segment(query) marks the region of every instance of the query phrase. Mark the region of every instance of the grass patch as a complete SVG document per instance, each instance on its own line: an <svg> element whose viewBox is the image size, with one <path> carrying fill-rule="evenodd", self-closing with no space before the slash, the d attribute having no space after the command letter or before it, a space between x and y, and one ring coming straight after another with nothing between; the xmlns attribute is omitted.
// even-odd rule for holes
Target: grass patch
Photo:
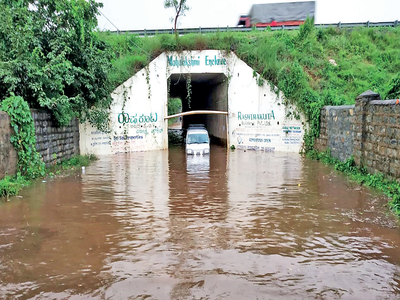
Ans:
<svg viewBox="0 0 400 300"><path fill-rule="evenodd" d="M378 173L376 174L369 174L365 168L360 167L356 165L353 158L350 158L344 162L342 162L337 159L332 157L329 150L320 152L314 150L307 152L307 157L318 160L326 164L332 165L337 170L343 172L352 180L356 182L361 185L367 186L375 189L381 192L390 198L389 206L394 212L398 216L400 216L400 185L397 181L393 180L386 179L383 174Z"/></svg>
<svg viewBox="0 0 400 300"><path fill-rule="evenodd" d="M0 197L7 197L17 195L20 190L25 186L29 184L29 181L24 178L23 176L17 176L6 176L4 179L0 180Z"/></svg>
<svg viewBox="0 0 400 300"><path fill-rule="evenodd" d="M90 165L90 164L99 159L94 154L90 154L88 155L80 155L74 156L71 158L67 160L62 161L59 163L51 167L46 170L47 176L53 177L52 176L61 174L62 172L71 170L75 170L84 166L85 167Z"/></svg>
<svg viewBox="0 0 400 300"><path fill-rule="evenodd" d="M79 155L75 156L56 165L46 169L44 177L53 177L69 170L74 170L83 166L88 166L99 158L92 154L90 155ZM23 176L18 173L17 175L13 176L6 176L4 179L0 180L0 198L6 198L17 195L20 190L32 182Z"/></svg>
<svg viewBox="0 0 400 300"><path fill-rule="evenodd" d="M99 159L93 154L89 154L91 155L86 155L82 156L82 155L75 156L68 160L62 162L58 165L63 169L68 169L73 167L77 167L88 166L93 162Z"/></svg>

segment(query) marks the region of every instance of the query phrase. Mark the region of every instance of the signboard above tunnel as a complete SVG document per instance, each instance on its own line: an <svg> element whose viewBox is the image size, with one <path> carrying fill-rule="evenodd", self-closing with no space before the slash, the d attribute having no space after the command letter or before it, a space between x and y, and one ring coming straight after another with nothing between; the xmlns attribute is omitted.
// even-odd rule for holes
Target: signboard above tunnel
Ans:
<svg viewBox="0 0 400 300"><path fill-rule="evenodd" d="M301 148L303 133L303 118L294 107L287 106L283 95L277 96L273 88L251 68L233 53L214 50L163 53L112 92L113 103L110 110L110 133L106 134L94 129L88 124L81 125L81 153L110 154L152 150L168 148L168 125L166 120L168 96L182 99L183 112L193 110L203 110L226 111L229 115L208 115L184 117L184 128L193 123L204 123L213 139L229 147L233 145L237 148L269 151L283 151L298 152Z"/></svg>
<svg viewBox="0 0 400 300"><path fill-rule="evenodd" d="M193 67L200 66L202 61L200 55L196 57L197 56L173 56L167 55L167 65L170 67ZM210 57L206 55L203 62L205 66L226 66L227 64L227 60L226 58L215 55L213 56L215 57Z"/></svg>

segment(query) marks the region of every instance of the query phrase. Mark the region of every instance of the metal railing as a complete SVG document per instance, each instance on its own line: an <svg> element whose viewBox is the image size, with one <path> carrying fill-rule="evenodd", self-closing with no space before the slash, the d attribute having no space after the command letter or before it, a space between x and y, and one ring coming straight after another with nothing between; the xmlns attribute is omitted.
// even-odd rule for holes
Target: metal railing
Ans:
<svg viewBox="0 0 400 300"><path fill-rule="evenodd" d="M181 35L196 33L199 34L207 33L224 32L248 32L253 30L262 31L266 30L266 27L232 27L226 26L228 27L190 28L178 28L178 34ZM394 21L386 22L374 22L348 23L344 23L316 24L315 25L316 28L327 28L331 27L336 28L343 28L366 27L395 27L399 25L398 19ZM140 30L127 30L111 31L109 32L124 34L124 33L133 34L141 36L152 36L158 34L174 34L174 28L170 29L156 29L146 30L148 29ZM287 26L281 25L283 26L268 27L268 30L274 31L279 30L295 30L301 28L297 25L293 25Z"/></svg>

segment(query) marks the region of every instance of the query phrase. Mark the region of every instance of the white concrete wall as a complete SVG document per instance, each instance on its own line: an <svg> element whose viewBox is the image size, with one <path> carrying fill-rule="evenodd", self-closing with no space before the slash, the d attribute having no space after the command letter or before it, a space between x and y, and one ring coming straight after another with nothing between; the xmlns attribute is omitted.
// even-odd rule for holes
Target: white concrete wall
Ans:
<svg viewBox="0 0 400 300"><path fill-rule="evenodd" d="M166 62L165 55L161 55L151 63L148 67L141 70L128 80L117 88L112 94L113 102L110 112L111 122L110 126L113 131L109 134L105 134L95 130L87 124L81 125L81 136L80 143L81 153L108 154L123 153L161 149L168 148L167 141L167 121L163 121L167 111L167 85Z"/></svg>
<svg viewBox="0 0 400 300"><path fill-rule="evenodd" d="M303 119L297 120L286 118L287 113L294 109L285 106L283 97L277 97L268 83L262 80L263 84L259 86L251 68L242 61L232 52L227 55L218 50L206 50L178 53L164 53L151 62L148 67L141 70L115 90L112 95L114 102L110 111L112 133L104 134L96 130L86 123L80 126L80 148L82 153L106 154L163 149L168 148L167 129L167 122L163 120L167 112L167 80L171 74L219 73L224 74L228 79L229 146L233 145L240 149L251 149L269 151L280 151L299 152L301 146L304 129L302 123Z"/></svg>
<svg viewBox="0 0 400 300"><path fill-rule="evenodd" d="M287 113L297 111L292 107L288 107L284 105L284 98L282 94L280 98L271 90L271 86L263 79L260 80L261 85L258 83L259 75L254 78L252 69L235 55L230 55L229 64L231 70L229 86L229 124L230 144L240 149L247 149L262 150L270 152L278 151L293 152L299 152L302 144L304 131L302 123L305 119L296 120L290 117L286 117Z"/></svg>

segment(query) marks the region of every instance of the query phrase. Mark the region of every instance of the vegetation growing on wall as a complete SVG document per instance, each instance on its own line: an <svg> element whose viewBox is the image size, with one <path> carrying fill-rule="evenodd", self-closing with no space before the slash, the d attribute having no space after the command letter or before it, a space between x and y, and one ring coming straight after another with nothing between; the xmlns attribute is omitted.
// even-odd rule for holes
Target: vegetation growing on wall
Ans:
<svg viewBox="0 0 400 300"><path fill-rule="evenodd" d="M45 171L44 167L45 167L40 155L35 149L36 140L34 124L28 104L22 97L13 95L3 100L1 104L1 110L7 112L10 118L10 124L15 133L10 138L11 145L13 145L18 155L17 172L16 176L12 177L7 175L4 179L0 180L0 197L14 195L18 194L19 190L29 182L29 179L33 179L44 175Z"/></svg>
<svg viewBox="0 0 400 300"><path fill-rule="evenodd" d="M308 20L298 31L254 31L247 33L236 33L194 34L181 36L177 41L173 35L160 35L142 38L132 35L116 35L109 33L101 33L100 38L112 47L115 54L114 68L111 74L115 86L125 81L137 70L165 51L216 49L234 52L265 79L276 87L275 93L283 92L289 104L295 104L305 116L311 128L305 138L306 151L311 150L314 140L319 134L320 124L319 125L320 109L325 105L354 104L355 97L365 91L370 89L383 95L397 95L390 92L393 88L394 93L399 89L394 78L400 69L400 28L365 28L343 29L334 28L324 29L315 28L312 20ZM132 73L125 73L122 69L131 69Z"/></svg>
<svg viewBox="0 0 400 300"><path fill-rule="evenodd" d="M17 153L18 157L18 173L28 179L33 179L44 175L44 170L45 166L40 155L36 150L36 140L34 122L27 102L20 96L12 96L3 100L1 104L1 110L6 111L10 118L10 124L14 131L14 135L10 137L10 141Z"/></svg>
<svg viewBox="0 0 400 300"><path fill-rule="evenodd" d="M188 106L189 110L191 107L191 101L192 89L191 78L191 74L187 74L186 79L186 88L187 92L186 99Z"/></svg>

